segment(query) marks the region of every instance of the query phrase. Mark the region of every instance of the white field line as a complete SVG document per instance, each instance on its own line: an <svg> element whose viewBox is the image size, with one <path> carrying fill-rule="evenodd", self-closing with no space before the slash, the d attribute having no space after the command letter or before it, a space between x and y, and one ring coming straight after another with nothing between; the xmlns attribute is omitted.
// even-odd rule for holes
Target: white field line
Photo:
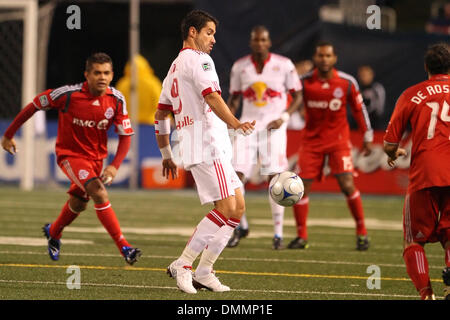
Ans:
<svg viewBox="0 0 450 320"><path fill-rule="evenodd" d="M360 265L365 266L376 265L380 267L405 268L405 264L388 264L373 262L359 262L339 261L304 259L278 259L256 258L228 257L219 257L219 260L226 261L256 262L285 263L295 263L337 265ZM86 257L107 257L116 258L120 256L118 254L82 253L69 253L65 252L63 256ZM32 255L38 255L47 256L46 252L17 251L16 251L0 251L0 254ZM139 259L165 259L169 260L178 258L177 256L157 255L146 255L145 254ZM437 269L441 270L443 266L429 266L430 269Z"/></svg>
<svg viewBox="0 0 450 320"><path fill-rule="evenodd" d="M23 237L10 237L0 236L0 245L12 245L35 246L47 246L48 244L46 239L42 237L43 238ZM95 243L92 241L83 240L69 239L65 239L64 242L65 244L86 245L91 245Z"/></svg>
<svg viewBox="0 0 450 320"><path fill-rule="evenodd" d="M407 298L418 299L418 295L410 295L388 294L365 293L349 292L331 292L309 291L271 290L240 289L232 289L232 291L237 292L262 293L287 294L300 294L322 295L326 296L330 295L345 296L364 296L368 297L393 298ZM81 283L81 286L106 287L133 288L131 289L153 289L158 290L162 289L169 290L180 290L176 287L158 286L135 285L131 285L108 283ZM0 283L13 283L30 284L53 285L62 285L66 286L68 284L65 282L39 281L13 280L8 280L0 279Z"/></svg>

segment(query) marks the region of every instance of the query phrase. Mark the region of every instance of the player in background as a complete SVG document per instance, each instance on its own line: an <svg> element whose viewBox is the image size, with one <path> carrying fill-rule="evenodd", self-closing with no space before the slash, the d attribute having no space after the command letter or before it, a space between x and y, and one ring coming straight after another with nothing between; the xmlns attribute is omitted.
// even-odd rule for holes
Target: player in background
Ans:
<svg viewBox="0 0 450 320"><path fill-rule="evenodd" d="M1 142L2 147L11 154L18 152L17 145L13 137L18 129L39 110L55 109L59 111L56 150L57 163L62 170L70 180L69 197L58 217L54 222L43 227L44 234L48 240L48 252L52 260L59 260L60 252L62 231L86 209L89 198L93 199L97 216L114 241L127 263L133 264L141 254L140 249L131 247L122 234L118 220L109 200L105 185L110 185L129 149L133 132L127 113L125 100L120 92L109 85L113 77L113 67L111 58L106 53L95 53L87 59L84 75L87 81L78 84L62 86L56 89L49 89L36 96L16 117L5 132ZM107 156L107 131L113 123L119 136L119 142L115 158L102 172L103 161Z"/></svg>
<svg viewBox="0 0 450 320"><path fill-rule="evenodd" d="M369 241L364 221L364 213L360 193L354 185L349 126L347 119L347 105L350 105L353 116L356 120L360 130L364 135L362 150L363 155L369 155L374 134L356 81L353 77L341 71L335 69L337 57L334 47L331 43L322 41L315 46L315 52L313 58L315 69L305 75L302 79L306 126L305 126L303 139L299 150L298 173L304 182L305 192L303 198L293 207L297 230L297 236L287 247L291 249L303 249L308 247L308 237L306 224L309 207L309 195L313 179L321 180L323 167L327 160L330 168L347 200L348 206L356 224L357 250L367 250L369 246Z"/></svg>
<svg viewBox="0 0 450 320"><path fill-rule="evenodd" d="M233 139L233 165L243 185L250 176L259 157L261 164L261 174L268 176L269 182L275 174L285 171L288 166L286 154L287 130L287 123L292 113L298 110L302 100L301 85L294 65L289 58L270 52L271 42L269 31L265 26L255 26L250 32L250 43L251 53L237 60L233 65L230 78L230 95L227 103L233 113L236 114L242 97L242 114L239 120L244 122L258 119L255 134L248 138L237 136ZM279 205L268 195L274 226L273 249L282 249L284 207ZM233 236L228 243L228 248L237 246L241 238L248 235L248 222L245 215L241 219L240 226L235 229ZM287 109L287 92L292 95L293 99ZM245 194L244 186L240 189Z"/></svg>
<svg viewBox="0 0 450 320"><path fill-rule="evenodd" d="M162 156L163 175L167 178L176 176L177 166L174 162L169 140L170 128L169 114L174 113L184 168L191 171L196 184L201 204L214 203L214 208L198 223L181 256L170 264L167 271L170 276L176 279L177 285L184 292L193 294L201 287L216 292L230 291L229 287L222 284L214 274L213 266L228 242L245 209L245 200L240 190L241 184L231 164L232 149L227 126L247 135L254 130L255 121L242 123L235 118L222 98L219 81L213 60L209 55L215 43L215 35L218 21L208 13L195 9L186 15L181 24L183 47L178 56L173 62L163 83L163 87L155 117L155 133ZM192 272L192 264L201 253L200 260L194 274Z"/></svg>
<svg viewBox="0 0 450 320"><path fill-rule="evenodd" d="M435 299L429 277L429 267L424 248L425 244L439 241L444 249L445 253L445 268L443 272L443 279L446 286L444 290L445 299L450 300L450 106L450 48L448 44L440 43L429 47L424 57L425 69L428 74L428 79L405 90L400 96L397 102L384 137L384 149L388 156L388 162L391 167L395 166L395 160L400 156L405 156L406 152L403 148L399 148L399 143L409 123L412 129L412 136L411 163L409 171L409 183L403 210L403 222L404 244L403 258L405 262L407 271L422 299Z"/></svg>

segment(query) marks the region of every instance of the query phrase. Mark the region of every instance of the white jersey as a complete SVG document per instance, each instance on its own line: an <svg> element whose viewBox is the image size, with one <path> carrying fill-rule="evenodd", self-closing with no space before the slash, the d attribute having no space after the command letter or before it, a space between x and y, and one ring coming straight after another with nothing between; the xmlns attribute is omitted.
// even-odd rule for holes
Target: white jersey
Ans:
<svg viewBox="0 0 450 320"><path fill-rule="evenodd" d="M188 48L183 48L173 62L164 81L158 107L158 109L173 110L179 142L181 159L186 169L196 164L207 162L211 163L216 159L231 160L232 149L228 133L227 125L214 113L204 100L204 96L212 92L221 92L219 81L212 58L206 53Z"/></svg>
<svg viewBox="0 0 450 320"><path fill-rule="evenodd" d="M236 61L232 68L230 78L230 94L236 95L240 93L243 97L243 107L240 121L243 122L256 120L256 130L262 130L266 128L268 123L279 118L286 109L287 105L287 91L292 92L301 90L302 86L294 65L289 58L274 53L270 53L268 58L265 62L261 73L257 73L256 67L251 55L248 55Z"/></svg>

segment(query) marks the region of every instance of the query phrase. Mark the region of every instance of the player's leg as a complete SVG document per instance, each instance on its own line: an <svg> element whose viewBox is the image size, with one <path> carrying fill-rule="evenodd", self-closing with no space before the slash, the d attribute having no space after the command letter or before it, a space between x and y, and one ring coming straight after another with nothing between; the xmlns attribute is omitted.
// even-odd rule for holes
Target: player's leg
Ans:
<svg viewBox="0 0 450 320"><path fill-rule="evenodd" d="M434 242L437 240L435 234L436 226L438 225L439 209L437 205L430 189L423 189L406 195L404 204L403 213L404 247L403 258L405 262L407 272L420 295L422 299L433 299L434 296L429 276L429 267L424 248L424 244L428 242Z"/></svg>
<svg viewBox="0 0 450 320"><path fill-rule="evenodd" d="M244 209L239 225L236 227L229 241L228 242L227 247L236 247L239 243L241 238L247 237L249 233L249 226ZM245 175L241 172L236 172L237 175L242 183L242 187L240 189L240 193L241 191L243 198L245 194L245 179L246 181Z"/></svg>
<svg viewBox="0 0 450 320"><path fill-rule="evenodd" d="M191 237L187 243L180 257L171 263L168 268L168 274L176 279L178 287L183 291L187 293L197 293L196 289L192 285L192 265L196 259L205 248L217 232L224 226L228 224L234 227L239 224L239 220L230 221L236 209L235 191L232 187L241 188L242 184L229 162L223 162L220 160L215 160L212 164L202 163L194 166L190 168L191 172L196 184L201 204L211 203L215 203L215 208L208 212L206 216L198 223ZM226 240L228 243L229 237Z"/></svg>
<svg viewBox="0 0 450 320"><path fill-rule="evenodd" d="M312 182L316 179L320 180L325 159L325 155L320 152L315 152L301 148L299 151L299 157L297 167L297 172L303 181L304 187L304 194L301 200L293 206L293 211L296 224L297 237L289 243L288 248L291 249L305 249L309 247L308 241L307 224L307 218L309 210L309 198Z"/></svg>
<svg viewBox="0 0 450 320"><path fill-rule="evenodd" d="M204 288L217 292L230 291L229 287L222 284L215 275L213 269L214 264L217 260L222 252L225 248L229 240L240 220L245 210L245 201L240 189L238 187L235 191L235 196L231 196L225 199L221 200L215 202L215 208L221 211L229 214L227 222L215 233L212 239L208 242L206 247L203 251L200 260L193 277L193 284L197 289Z"/></svg>
<svg viewBox="0 0 450 320"><path fill-rule="evenodd" d="M359 190L356 189L353 176L353 166L350 149L345 150L341 150L330 153L329 163L331 171L335 176L341 190L346 197L348 207L356 225L356 243L357 241L356 249L362 251L369 249L369 239L367 235L367 231L365 226L364 213L361 196Z"/></svg>
<svg viewBox="0 0 450 320"><path fill-rule="evenodd" d="M123 235L115 212L109 200L107 191L104 185L98 177L93 177L86 182L85 185L86 191L93 201L97 217L113 240L118 248L121 254L129 264L134 264L141 255L140 249L131 246Z"/></svg>
<svg viewBox="0 0 450 320"><path fill-rule="evenodd" d="M439 187L439 208L440 216L438 225L436 233L438 234L439 241L440 241L445 252L445 267L443 270L442 276L445 287L444 288L444 300L450 300L450 195L450 187Z"/></svg>

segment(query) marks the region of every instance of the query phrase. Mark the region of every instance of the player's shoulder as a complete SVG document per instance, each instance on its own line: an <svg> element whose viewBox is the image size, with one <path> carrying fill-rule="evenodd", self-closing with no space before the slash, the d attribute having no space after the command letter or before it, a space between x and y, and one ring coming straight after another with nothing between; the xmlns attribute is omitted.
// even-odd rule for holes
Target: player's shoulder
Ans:
<svg viewBox="0 0 450 320"><path fill-rule="evenodd" d="M348 81L350 81L354 87L358 90L359 90L359 86L357 81L355 77L347 73L340 70L337 70L337 74L339 78Z"/></svg>
<svg viewBox="0 0 450 320"><path fill-rule="evenodd" d="M62 96L72 92L81 91L82 87L83 87L83 83L77 83L79 84L66 85L53 89L49 92L50 97L53 101L56 100Z"/></svg>
<svg viewBox="0 0 450 320"><path fill-rule="evenodd" d="M125 102L126 101L124 96L122 92L114 87L113 86L109 86L108 88L110 91L112 96L113 96L117 99L123 102Z"/></svg>
<svg viewBox="0 0 450 320"><path fill-rule="evenodd" d="M191 60L208 59L212 60L212 59L208 53L190 48L183 48L180 52L179 57L182 59Z"/></svg>
<svg viewBox="0 0 450 320"><path fill-rule="evenodd" d="M285 56L275 53L270 53L271 55L271 59L275 59L273 60L275 61L283 63L292 63L292 60L289 58Z"/></svg>
<svg viewBox="0 0 450 320"><path fill-rule="evenodd" d="M251 55L249 54L244 56L243 56L239 58L233 63L233 67L241 67L252 63L251 59Z"/></svg>

